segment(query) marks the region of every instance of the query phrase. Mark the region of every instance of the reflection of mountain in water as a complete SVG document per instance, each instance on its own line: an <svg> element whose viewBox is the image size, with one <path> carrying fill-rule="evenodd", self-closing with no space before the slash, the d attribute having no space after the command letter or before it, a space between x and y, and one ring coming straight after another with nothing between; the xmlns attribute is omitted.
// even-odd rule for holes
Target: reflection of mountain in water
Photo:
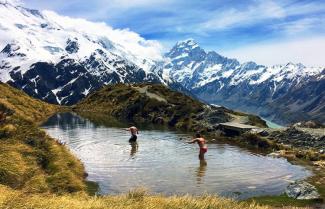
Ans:
<svg viewBox="0 0 325 209"><path fill-rule="evenodd" d="M89 122L89 120L83 118L78 116L77 114L69 112L65 112L67 113L59 113L49 118L48 121L43 124L43 126L47 126L51 124L51 125L55 124L64 130L73 129L78 128L76 127L83 128L96 128L96 124Z"/></svg>
<svg viewBox="0 0 325 209"><path fill-rule="evenodd" d="M94 124L98 126L112 127L119 128L124 128L132 126L135 126L141 130L156 130L175 131L179 131L174 128L163 125L158 124L148 123L136 121L131 121L119 119L117 119L111 116L100 113L96 113L92 112L91 113L87 112L78 112L81 116L88 119Z"/></svg>

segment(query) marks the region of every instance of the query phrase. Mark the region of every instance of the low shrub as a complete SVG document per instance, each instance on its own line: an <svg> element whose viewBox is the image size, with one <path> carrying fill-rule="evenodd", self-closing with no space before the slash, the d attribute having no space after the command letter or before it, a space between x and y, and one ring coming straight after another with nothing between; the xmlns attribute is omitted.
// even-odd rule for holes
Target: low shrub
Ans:
<svg viewBox="0 0 325 209"><path fill-rule="evenodd" d="M242 137L244 140L245 141L250 145L256 146L263 149L267 149L271 147L271 145L269 141L268 140L261 137L255 134L251 133L246 133L242 135Z"/></svg>

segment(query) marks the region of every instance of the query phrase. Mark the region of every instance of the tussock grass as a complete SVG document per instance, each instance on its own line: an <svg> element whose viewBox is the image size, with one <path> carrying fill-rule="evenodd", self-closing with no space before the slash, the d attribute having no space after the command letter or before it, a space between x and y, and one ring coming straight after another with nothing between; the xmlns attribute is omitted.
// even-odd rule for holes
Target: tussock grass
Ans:
<svg viewBox="0 0 325 209"><path fill-rule="evenodd" d="M84 181L84 168L80 161L71 154L68 149L48 136L36 126L58 110L57 106L51 105L32 98L21 91L15 89L5 84L0 84L0 113L1 117L0 126L0 184L6 185L12 188L21 190L25 192L34 193L50 192L59 193L84 191L86 187Z"/></svg>
<svg viewBox="0 0 325 209"><path fill-rule="evenodd" d="M47 118L60 108L57 106L48 104L39 100L32 98L20 90L14 88L6 84L0 84L0 112L2 107L10 110L14 112L16 116L23 118L31 122L38 123L42 122L46 118Z"/></svg>
<svg viewBox="0 0 325 209"><path fill-rule="evenodd" d="M239 202L225 198L221 198L214 196L205 195L201 197L185 196L175 196L167 197L156 195L149 195L142 190L132 191L126 194L111 196L95 197L97 196L90 196L83 194L74 194L61 196L53 195L28 195L19 191L15 191L6 187L0 186L0 208L13 209L27 209L31 208L36 209L100 209L108 208L117 209L121 208L128 209L156 209L154 208L165 209L209 209L215 208L222 209L267 209L270 207L264 206L260 206L254 203Z"/></svg>

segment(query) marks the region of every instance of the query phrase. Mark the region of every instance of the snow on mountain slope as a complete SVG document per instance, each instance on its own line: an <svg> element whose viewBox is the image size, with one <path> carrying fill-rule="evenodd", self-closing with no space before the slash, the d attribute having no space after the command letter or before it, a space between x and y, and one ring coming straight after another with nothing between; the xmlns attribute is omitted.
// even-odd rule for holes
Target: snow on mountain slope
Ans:
<svg viewBox="0 0 325 209"><path fill-rule="evenodd" d="M305 115L302 119L309 118L318 119L324 122L325 115L325 111L319 109L325 103L325 99L323 95L319 96L311 92L307 92L301 93L306 98L298 98L296 93L294 109L292 104L289 109L296 110L292 113L286 107L277 103L285 101L281 98L290 98L293 91L297 92L296 88L303 92L310 85L314 85L319 88L324 87L325 77L325 67L306 67L301 64L297 64L289 63L285 65L278 65L270 67L259 65L253 62L240 63L235 59L231 59L224 57L213 51L207 52L198 45L192 38L178 43L165 56L169 59L162 68L163 73L180 83L199 98L208 102L227 106L231 108L263 115L270 118L274 117L275 112L269 112L274 109L278 109L276 120L279 122L286 123L293 119L299 119L299 117L291 117L290 114ZM306 99L310 101L315 101L311 107L306 109ZM286 115L286 119L281 118L281 113L289 111L291 113ZM272 108L276 106L281 106L282 108ZM313 81L317 80L317 85ZM316 96L319 99L315 100Z"/></svg>
<svg viewBox="0 0 325 209"><path fill-rule="evenodd" d="M222 56L213 51L207 52L203 49L192 39L190 39L177 43L165 56L170 59L163 69L173 78L187 86L187 82L191 82L189 88L193 89L198 88L217 80L229 79L228 85L238 85L238 84L249 80L249 84L252 85L260 84L266 81L272 80L277 83L279 83L284 80L288 80L299 79L320 74L323 68L319 67L306 67L301 64L288 63L287 65L279 65L268 67L262 65L258 65L254 62L240 63L235 59L230 59Z"/></svg>
<svg viewBox="0 0 325 209"><path fill-rule="evenodd" d="M114 29L103 23L95 23L80 19L65 17L50 11L41 11L25 8L15 0L0 0L0 80L24 91L30 95L48 102L67 105L76 103L90 93L107 84L121 82L128 83L147 82L164 83L172 88L195 96L208 102L223 105L231 108L254 113L285 123L301 119L317 119L325 123L325 112L324 108L325 98L325 70L321 67L306 67L301 64L290 63L268 67L251 62L240 63L235 59L230 59L212 51L205 51L192 39L179 42L163 57L161 53L162 48L158 42L145 40L137 34L128 30Z"/></svg>
<svg viewBox="0 0 325 209"><path fill-rule="evenodd" d="M32 10L19 5L16 1L0 0L0 80L22 89L33 96L54 103L71 104L81 97L105 84L117 82L138 82L142 81L153 82L165 82L151 70L161 58L161 48L158 42L145 40L137 34L128 30L113 29L103 23L95 23L80 19L75 19L61 16L53 12ZM84 82L78 85L84 77L90 77L97 82ZM55 77L40 76L40 72L46 69L51 72L41 72L46 75L55 73ZM69 77L69 79L57 79L61 76ZM50 66L45 67L38 63L46 63ZM68 86L70 90L62 92ZM41 65L43 69L35 69ZM76 87L71 88L75 82ZM44 91L44 95L39 94ZM33 73L29 73L32 69Z"/></svg>

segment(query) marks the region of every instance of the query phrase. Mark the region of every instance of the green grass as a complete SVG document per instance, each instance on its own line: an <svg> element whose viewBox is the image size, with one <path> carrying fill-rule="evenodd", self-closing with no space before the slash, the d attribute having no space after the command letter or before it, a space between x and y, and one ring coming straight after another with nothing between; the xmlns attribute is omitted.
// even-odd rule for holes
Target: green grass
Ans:
<svg viewBox="0 0 325 209"><path fill-rule="evenodd" d="M84 182L86 183L86 192L90 195L92 196L97 194L99 190L99 184L97 182L89 181Z"/></svg>
<svg viewBox="0 0 325 209"><path fill-rule="evenodd" d="M277 196L266 196L250 198L250 199L243 201L245 202L252 203L254 202L259 204L272 206L275 207L283 207L288 206L301 207L305 207L317 204L323 202L320 200L298 200L291 198L284 194Z"/></svg>

